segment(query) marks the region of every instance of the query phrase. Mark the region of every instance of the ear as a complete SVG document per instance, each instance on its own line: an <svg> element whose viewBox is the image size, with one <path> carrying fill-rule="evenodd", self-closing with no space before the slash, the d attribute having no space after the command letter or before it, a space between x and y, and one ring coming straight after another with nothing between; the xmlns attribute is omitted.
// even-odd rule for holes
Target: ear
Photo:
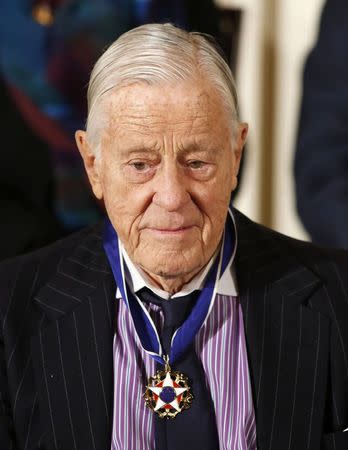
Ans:
<svg viewBox="0 0 348 450"><path fill-rule="evenodd" d="M81 130L77 130L75 134L75 138L77 146L82 157L84 164L93 192L97 199L101 200L103 197L103 191L100 176L100 166L99 161L96 157L95 153L91 149L87 140L86 132Z"/></svg>
<svg viewBox="0 0 348 450"><path fill-rule="evenodd" d="M244 146L247 138L248 130L248 123L240 123L236 132L235 131L233 150L233 159L234 157L233 164L233 191L237 187L238 181L238 175Z"/></svg>

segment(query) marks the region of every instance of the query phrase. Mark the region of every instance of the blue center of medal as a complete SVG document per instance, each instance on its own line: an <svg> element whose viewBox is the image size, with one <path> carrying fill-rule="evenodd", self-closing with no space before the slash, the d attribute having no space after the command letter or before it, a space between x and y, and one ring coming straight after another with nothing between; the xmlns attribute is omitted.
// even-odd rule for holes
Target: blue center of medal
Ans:
<svg viewBox="0 0 348 450"><path fill-rule="evenodd" d="M163 402L167 403L167 404L172 402L176 398L175 389L169 386L167 386L162 389L162 390L159 397Z"/></svg>

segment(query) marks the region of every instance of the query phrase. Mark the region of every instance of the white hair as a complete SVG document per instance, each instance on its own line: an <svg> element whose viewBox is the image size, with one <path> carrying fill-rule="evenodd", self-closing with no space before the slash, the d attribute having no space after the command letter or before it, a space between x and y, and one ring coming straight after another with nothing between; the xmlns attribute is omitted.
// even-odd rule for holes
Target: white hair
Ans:
<svg viewBox="0 0 348 450"><path fill-rule="evenodd" d="M95 152L99 146L100 132L106 124L98 107L107 92L120 88L133 83L146 83L151 85L189 80L200 76L210 80L220 94L228 113L231 117L231 130L239 120L238 101L234 79L229 66L224 59L217 44L211 36L195 32L188 32L171 24L146 24L133 29L121 35L101 56L96 63L91 74L87 95L88 103L88 115L86 128L88 141Z"/></svg>

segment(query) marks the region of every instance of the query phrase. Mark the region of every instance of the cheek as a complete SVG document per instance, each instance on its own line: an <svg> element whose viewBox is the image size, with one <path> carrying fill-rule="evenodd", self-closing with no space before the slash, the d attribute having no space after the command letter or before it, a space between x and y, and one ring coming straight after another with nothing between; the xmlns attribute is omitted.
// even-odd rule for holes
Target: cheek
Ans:
<svg viewBox="0 0 348 450"><path fill-rule="evenodd" d="M114 176L106 176L104 180L104 201L106 210L109 217L118 234L123 242L128 241L131 245L135 246L138 240L139 234L138 229L138 225L150 201L151 197L147 190L142 187L131 185L125 182L124 179Z"/></svg>
<svg viewBox="0 0 348 450"><path fill-rule="evenodd" d="M214 180L199 191L198 196L204 209L209 216L215 217L216 215L221 216L227 208L230 200L232 189L233 191L234 179L232 171L225 171L220 173Z"/></svg>
<svg viewBox="0 0 348 450"><path fill-rule="evenodd" d="M128 202L129 192L129 188L118 168L116 164L109 160L105 160L102 171L102 175L101 180L103 191L104 199L106 207L119 210L123 210Z"/></svg>
<svg viewBox="0 0 348 450"><path fill-rule="evenodd" d="M216 178L214 182L207 186L206 189L200 191L199 198L197 198L197 202L204 213L205 217L203 231L203 241L207 243L210 242L214 245L221 235L225 222L230 201L233 181L232 178L232 173L226 173L220 173L220 176Z"/></svg>

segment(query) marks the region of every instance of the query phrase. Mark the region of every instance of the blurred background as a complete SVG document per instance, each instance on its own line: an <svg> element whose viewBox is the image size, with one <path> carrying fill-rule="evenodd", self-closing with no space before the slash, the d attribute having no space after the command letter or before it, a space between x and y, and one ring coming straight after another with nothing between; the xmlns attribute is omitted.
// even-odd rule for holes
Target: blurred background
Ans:
<svg viewBox="0 0 348 450"><path fill-rule="evenodd" d="M309 52L316 41L324 0L308 0L304 2L299 0L219 0L218 4L223 7L240 8L242 12L242 19L237 60L236 76L243 118L249 123L250 131L240 191L234 204L253 219L292 237L309 240L310 236L305 230L296 209L295 184L293 168L301 102L304 64Z"/></svg>
<svg viewBox="0 0 348 450"><path fill-rule="evenodd" d="M337 28L335 20L339 19L342 30L348 29L347 6L340 0L192 0L0 0L0 96L2 149L0 179L0 259L31 250L97 221L102 216L102 208L92 198L73 137L74 131L84 126L86 115L86 86L92 65L103 49L123 32L142 23L170 21L189 29L213 34L224 49L237 81L242 119L250 124L250 132L238 191L234 200L234 205L251 218L290 236L332 246L348 247L348 238L339 229L332 240L337 222L347 229L348 219L348 205L337 219L323 207L326 200L314 198L317 192L339 197L348 203L348 188L341 183L327 189L322 187L323 177L336 177L329 161L334 159L330 142L336 140L342 152L336 166L348 180L348 151L345 136L346 122L338 117L330 140L306 129L324 130L328 119L320 112L325 110L332 117L345 106L335 106L334 99L341 88L337 79L346 69L335 63L334 57L344 59L345 43L342 49L332 38ZM318 142L321 146L325 176L319 173L311 180L312 167L316 167ZM320 45L319 31L323 35L324 57L319 48L310 54L314 45ZM333 92L322 95L327 86L335 87ZM348 42L342 34L336 37L340 41ZM303 74L306 60L307 81ZM315 227L322 222L323 231ZM307 91L308 101L301 96ZM326 99L332 109L325 108ZM343 102L345 96L338 94Z"/></svg>

